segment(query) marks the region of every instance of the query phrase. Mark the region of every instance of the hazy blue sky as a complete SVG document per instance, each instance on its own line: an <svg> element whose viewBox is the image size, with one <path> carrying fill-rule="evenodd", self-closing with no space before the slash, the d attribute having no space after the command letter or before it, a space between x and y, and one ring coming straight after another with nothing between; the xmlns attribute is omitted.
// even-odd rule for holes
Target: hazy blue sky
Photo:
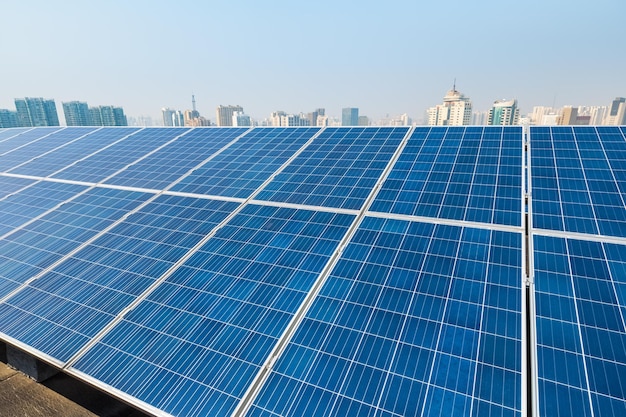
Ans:
<svg viewBox="0 0 626 417"><path fill-rule="evenodd" d="M360 113L375 118L406 113L420 120L425 109L440 102L456 77L457 89L472 99L475 111L487 110L494 99L517 98L524 114L537 105L608 105L615 96L626 96L626 0L530 0L519 2L497 0L379 0L256 1L160 0L31 0L3 1L0 10L0 108L14 109L13 98L24 96L54 98L59 108L62 101L81 100L93 105L108 104L123 106L127 115L160 117L160 107L190 108L191 92L195 93L199 111L214 121L217 104L240 104L253 118L268 118L270 111L305 112L324 106L330 115L340 116L341 107L360 107Z"/></svg>

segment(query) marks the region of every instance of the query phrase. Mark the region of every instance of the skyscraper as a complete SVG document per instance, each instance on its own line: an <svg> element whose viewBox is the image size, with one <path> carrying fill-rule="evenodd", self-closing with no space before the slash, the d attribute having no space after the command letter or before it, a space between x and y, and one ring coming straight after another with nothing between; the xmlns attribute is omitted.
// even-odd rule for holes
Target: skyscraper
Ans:
<svg viewBox="0 0 626 417"><path fill-rule="evenodd" d="M67 126L89 126L93 125L91 120L88 106L86 102L74 101L61 103L62 105L66 123Z"/></svg>
<svg viewBox="0 0 626 417"><path fill-rule="evenodd" d="M517 100L513 99L514 100L496 100L489 111L487 125L517 125L519 121L519 110Z"/></svg>
<svg viewBox="0 0 626 417"><path fill-rule="evenodd" d="M234 106L230 105L226 106L221 105L216 108L216 121L218 126L232 126L233 116L234 112L239 112L243 113L244 111L242 107L238 105Z"/></svg>
<svg viewBox="0 0 626 417"><path fill-rule="evenodd" d="M428 125L434 125L443 126L448 125L452 126L469 125L471 121L472 113L472 105L470 99L466 97L456 89L454 83L453 89L449 91L444 98L442 104L432 107L428 109Z"/></svg>
<svg viewBox="0 0 626 417"><path fill-rule="evenodd" d="M604 122L604 125L626 125L626 98L622 97L616 97L612 102L607 115Z"/></svg>
<svg viewBox="0 0 626 417"><path fill-rule="evenodd" d="M342 111L342 126L357 126L359 123L359 109L357 108L343 108Z"/></svg>
<svg viewBox="0 0 626 417"><path fill-rule="evenodd" d="M27 97L23 99L15 99L15 104L17 112L18 121L21 126L31 127L44 126L59 126L59 121L55 103L52 99L45 100L42 98L29 98Z"/></svg>

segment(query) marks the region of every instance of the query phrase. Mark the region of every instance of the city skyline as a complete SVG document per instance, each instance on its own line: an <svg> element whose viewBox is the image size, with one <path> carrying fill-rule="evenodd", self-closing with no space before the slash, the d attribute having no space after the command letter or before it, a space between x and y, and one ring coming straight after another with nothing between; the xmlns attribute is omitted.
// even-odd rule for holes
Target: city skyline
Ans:
<svg viewBox="0 0 626 417"><path fill-rule="evenodd" d="M161 107L188 109L190 95L196 94L199 113L212 116L217 106L240 103L253 118L266 118L272 111L305 112L324 106L329 115L339 116L343 107L357 107L372 120L405 113L418 120L451 87L456 77L458 89L471 98L475 110L486 111L495 100L517 98L523 115L530 112L533 106L605 105L616 96L624 96L623 69L626 58L617 53L622 45L621 18L626 12L626 3L616 0L601 0L590 7L586 1L550 2L529 1L522 5L485 1L478 4L456 1L440 5L405 1L344 3L322 1L314 8L286 2L203 5L188 1L173 9L168 2L111 2L111 7L100 10L96 5L75 7L70 3L31 1L4 5L0 28L6 41L3 51L5 65L0 68L0 108L10 108L14 97L36 96L53 97L59 102L76 100L110 103L124 107L128 115L159 117Z"/></svg>

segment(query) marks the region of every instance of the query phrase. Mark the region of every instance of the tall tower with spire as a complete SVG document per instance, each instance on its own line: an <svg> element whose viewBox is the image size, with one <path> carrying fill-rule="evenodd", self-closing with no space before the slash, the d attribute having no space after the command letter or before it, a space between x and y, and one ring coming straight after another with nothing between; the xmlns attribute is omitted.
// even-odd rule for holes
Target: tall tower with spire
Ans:
<svg viewBox="0 0 626 417"><path fill-rule="evenodd" d="M472 105L470 99L458 91L456 89L456 78L453 84L453 89L447 92L442 104L432 107L428 109L428 125L448 125L452 126L469 125L471 121L472 111Z"/></svg>

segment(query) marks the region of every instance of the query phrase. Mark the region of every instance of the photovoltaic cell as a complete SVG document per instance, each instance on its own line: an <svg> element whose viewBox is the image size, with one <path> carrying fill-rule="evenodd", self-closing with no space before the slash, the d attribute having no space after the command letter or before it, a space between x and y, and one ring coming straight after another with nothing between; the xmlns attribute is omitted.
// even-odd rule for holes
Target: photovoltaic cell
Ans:
<svg viewBox="0 0 626 417"><path fill-rule="evenodd" d="M144 128L126 139L91 156L52 175L52 177L94 183L100 182L130 164L145 156L176 137L184 134L189 129L181 128Z"/></svg>
<svg viewBox="0 0 626 417"><path fill-rule="evenodd" d="M128 168L106 181L106 183L120 185L153 189L164 189L176 180L233 140L245 132L249 128L195 128L147 158Z"/></svg>
<svg viewBox="0 0 626 417"><path fill-rule="evenodd" d="M392 213L516 226L521 226L522 186L522 136L520 127L461 127L439 128L417 127L381 189L370 210L377 212Z"/></svg>
<svg viewBox="0 0 626 417"><path fill-rule="evenodd" d="M521 409L521 234L366 217L323 287L282 355L274 365L248 416L413 416L432 415L519 416Z"/></svg>
<svg viewBox="0 0 626 417"><path fill-rule="evenodd" d="M107 146L114 142L138 131L140 128L124 127L117 127L115 128L104 128L96 130L77 141L72 142L49 153L10 170L10 173L46 177Z"/></svg>
<svg viewBox="0 0 626 417"><path fill-rule="evenodd" d="M351 209L360 209L408 131L405 127L358 128L326 128L304 151L254 198L260 200Z"/></svg>
<svg viewBox="0 0 626 417"><path fill-rule="evenodd" d="M134 309L75 365L77 369L144 402L174 415L197 416L230 416L242 396L354 219L351 215L251 205L247 205L180 268ZM143 384L144 380L159 380L159 384Z"/></svg>
<svg viewBox="0 0 626 417"><path fill-rule="evenodd" d="M61 362L66 361L185 254L231 212L237 207L236 203L168 196L162 196L133 214L71 257L27 286L0 306L0 328L4 334L19 340Z"/></svg>
<svg viewBox="0 0 626 417"><path fill-rule="evenodd" d="M626 327L624 319L626 315L626 246L616 244L534 235L535 287L539 416L588 416L601 417L626 415Z"/></svg>
<svg viewBox="0 0 626 417"><path fill-rule="evenodd" d="M530 129L533 224L534 228L610 236L626 237L626 140L620 127L535 127Z"/></svg>
<svg viewBox="0 0 626 417"><path fill-rule="evenodd" d="M244 198L248 197L284 163L302 147L312 136L318 132L320 128L304 128L300 129L286 128L263 128L252 130L234 144L198 169L191 175L172 188L174 191Z"/></svg>
<svg viewBox="0 0 626 417"><path fill-rule="evenodd" d="M151 195L141 193L107 189L93 189L81 195L48 214L0 240L0 298L5 297L19 286L69 253L144 201Z"/></svg>
<svg viewBox="0 0 626 417"><path fill-rule="evenodd" d="M38 182L29 187L21 189L19 192L8 196L0 201L0 237L25 223L53 208L57 205L83 191L87 188L86 187L68 184L49 182Z"/></svg>

